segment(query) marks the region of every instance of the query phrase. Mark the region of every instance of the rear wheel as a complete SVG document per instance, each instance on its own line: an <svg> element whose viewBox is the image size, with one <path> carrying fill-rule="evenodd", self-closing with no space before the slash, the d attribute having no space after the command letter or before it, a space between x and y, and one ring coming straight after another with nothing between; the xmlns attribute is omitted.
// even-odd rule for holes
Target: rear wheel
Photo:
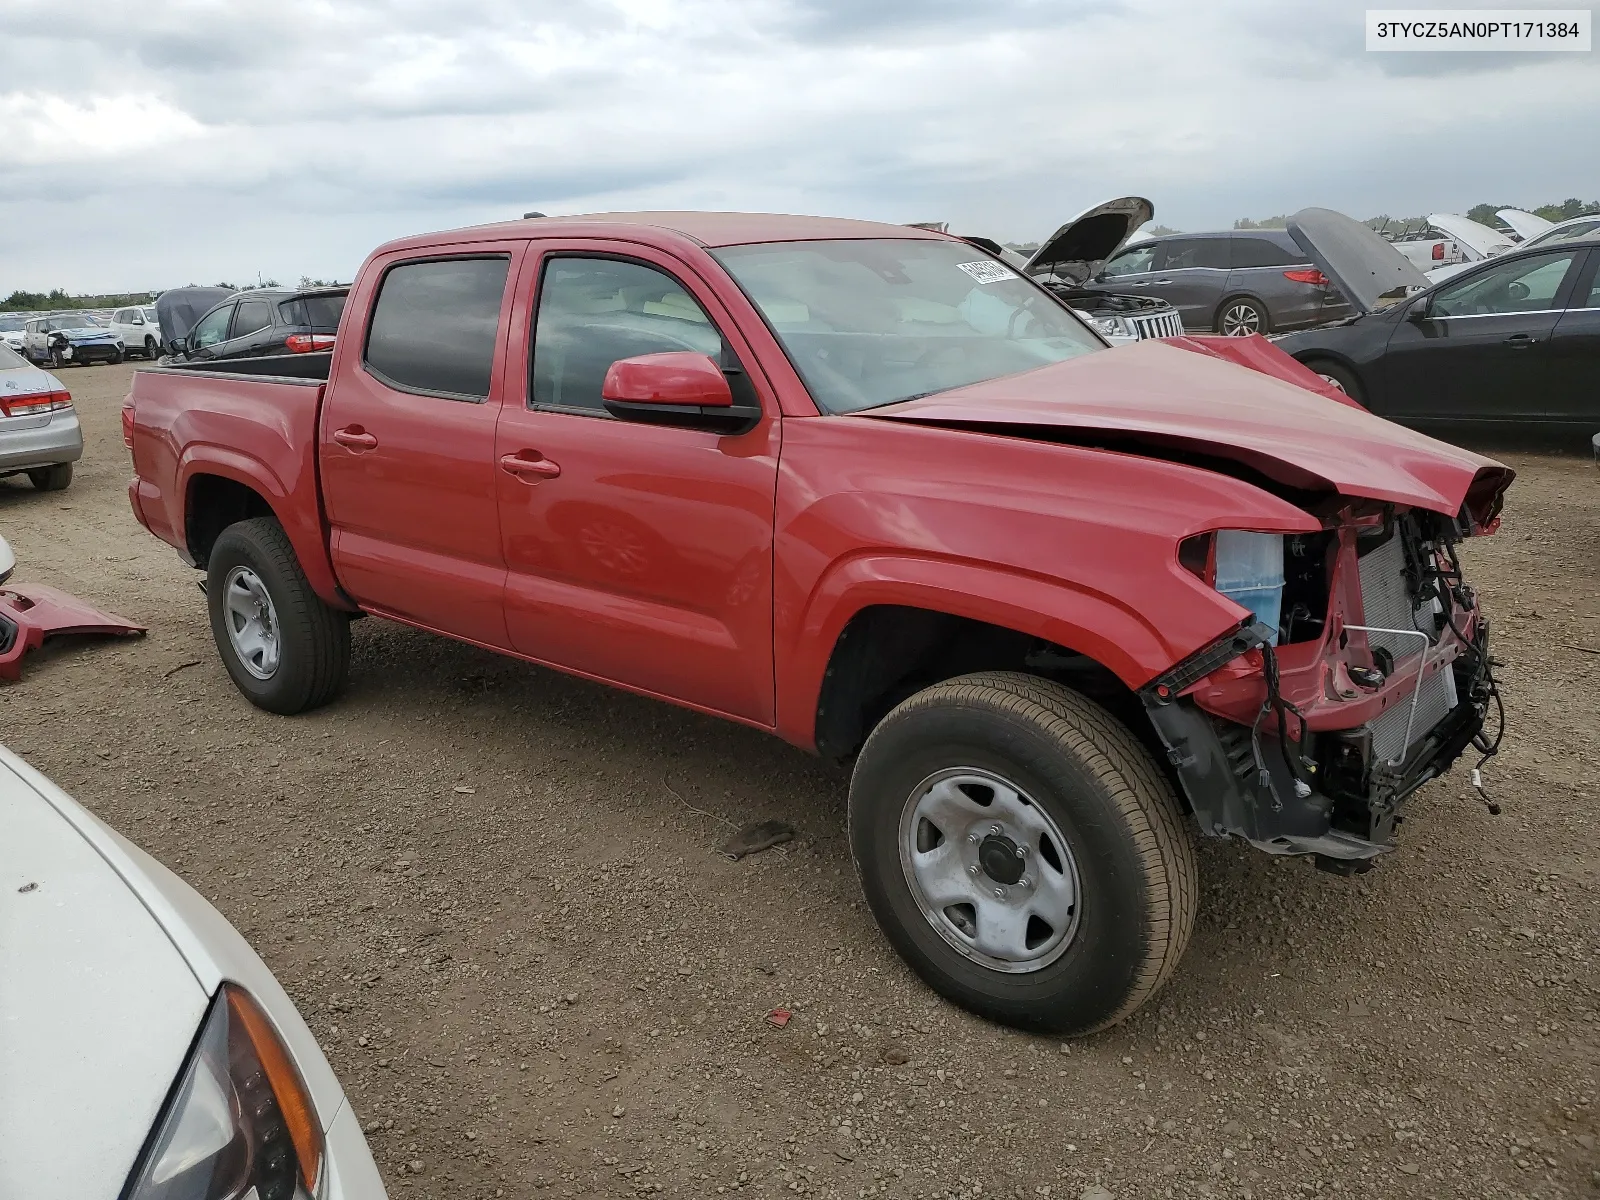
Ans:
<svg viewBox="0 0 1600 1200"><path fill-rule="evenodd" d="M1066 1034L1087 1034L1123 1019L1145 1002L1171 975L1190 936L1197 903L1196 865L1177 800L1146 750L1104 709L1059 684L1020 674L984 673L937 684L903 702L872 732L856 763L849 799L851 849L870 906L894 947L930 986L959 1005L1005 1024Z"/></svg>
<svg viewBox="0 0 1600 1200"><path fill-rule="evenodd" d="M1270 317L1265 307L1260 301L1248 296L1237 296L1228 299L1219 307L1216 323L1216 332L1228 336L1247 336L1251 334L1267 334L1270 330Z"/></svg>
<svg viewBox="0 0 1600 1200"><path fill-rule="evenodd" d="M1359 403L1364 403L1364 393L1359 380L1353 371L1341 364L1325 359L1310 359L1303 364L1327 382Z"/></svg>
<svg viewBox="0 0 1600 1200"><path fill-rule="evenodd" d="M231 524L218 538L208 562L207 595L213 636L227 671L240 691L257 707L289 716L320 706L336 696L347 676L350 648L348 615L326 605L310 586L283 529L273 517L262 517Z"/></svg>
<svg viewBox="0 0 1600 1200"><path fill-rule="evenodd" d="M73 463L64 463L27 471L27 476L35 489L41 491L54 491L65 490L71 483L73 476Z"/></svg>

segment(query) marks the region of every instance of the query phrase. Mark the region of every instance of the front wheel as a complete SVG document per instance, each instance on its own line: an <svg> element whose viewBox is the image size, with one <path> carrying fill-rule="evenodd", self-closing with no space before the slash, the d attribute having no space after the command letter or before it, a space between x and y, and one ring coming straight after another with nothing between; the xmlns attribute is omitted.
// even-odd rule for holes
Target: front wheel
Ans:
<svg viewBox="0 0 1600 1200"><path fill-rule="evenodd" d="M1365 403L1364 390L1353 371L1339 363L1324 359L1313 359L1305 362L1305 366L1320 376L1323 380L1347 395L1358 403Z"/></svg>
<svg viewBox="0 0 1600 1200"><path fill-rule="evenodd" d="M1216 332L1226 336L1247 336L1253 334L1267 334L1270 330L1270 318L1265 307L1261 302L1250 297L1229 298L1218 310Z"/></svg>
<svg viewBox="0 0 1600 1200"><path fill-rule="evenodd" d="M143 352L146 359L151 362L154 362L158 356L158 345L155 338L147 336L144 341L144 345Z"/></svg>
<svg viewBox="0 0 1600 1200"><path fill-rule="evenodd" d="M236 686L253 704L268 711L290 716L317 707L332 699L342 687L348 671L350 644L348 615L326 605L312 589L280 524L272 517L262 517L235 523L221 533L209 557L206 591L213 635L225 667Z"/></svg>
<svg viewBox="0 0 1600 1200"><path fill-rule="evenodd" d="M1071 1035L1088 1034L1124 1019L1152 996L1174 971L1192 930L1197 903L1196 863L1176 797L1145 749L1104 709L1059 684L1026 675L994 672L965 676L928 688L902 703L876 727L858 758L849 792L851 850L870 906L893 946L931 987L964 1008L1007 1025Z"/></svg>

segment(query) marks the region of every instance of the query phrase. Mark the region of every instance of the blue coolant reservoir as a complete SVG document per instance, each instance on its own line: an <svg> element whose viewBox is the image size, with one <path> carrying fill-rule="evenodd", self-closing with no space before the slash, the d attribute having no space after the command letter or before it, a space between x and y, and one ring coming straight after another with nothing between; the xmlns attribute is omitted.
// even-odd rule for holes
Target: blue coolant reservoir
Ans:
<svg viewBox="0 0 1600 1200"><path fill-rule="evenodd" d="M1272 643L1276 645L1281 619L1281 610L1284 585L1284 552L1282 535L1230 530L1222 530L1215 534L1215 589L1253 612L1257 620L1273 629Z"/></svg>

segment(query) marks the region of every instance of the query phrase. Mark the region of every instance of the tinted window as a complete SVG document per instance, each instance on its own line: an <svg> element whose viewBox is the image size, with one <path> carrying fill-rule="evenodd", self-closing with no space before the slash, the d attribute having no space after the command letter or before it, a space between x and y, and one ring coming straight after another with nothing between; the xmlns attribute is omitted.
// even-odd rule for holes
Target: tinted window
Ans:
<svg viewBox="0 0 1600 1200"><path fill-rule="evenodd" d="M336 332L347 297L340 294L303 297L281 302L279 306L280 320L287 325L311 328L314 332Z"/></svg>
<svg viewBox="0 0 1600 1200"><path fill-rule="evenodd" d="M505 256L402 264L387 271L372 315L366 349L366 364L385 381L403 390L476 399L488 397L496 338L509 264Z"/></svg>
<svg viewBox="0 0 1600 1200"><path fill-rule="evenodd" d="M1201 267L1226 269L1228 265L1228 239L1219 237L1204 239L1175 239L1161 243L1161 255L1156 269L1167 270Z"/></svg>
<svg viewBox="0 0 1600 1200"><path fill-rule="evenodd" d="M231 336L236 338L248 335L268 327L272 324L271 308L269 301L257 299L241 300L238 305Z"/></svg>
<svg viewBox="0 0 1600 1200"><path fill-rule="evenodd" d="M1273 240L1262 237L1235 236L1229 239L1231 246L1231 265L1235 268L1289 266L1307 261L1304 255L1287 249Z"/></svg>
<svg viewBox="0 0 1600 1200"><path fill-rule="evenodd" d="M190 336L189 343L192 348L199 348L214 345L226 340L229 322L235 306L229 304L212 311L204 316L196 325Z"/></svg>
<svg viewBox="0 0 1600 1200"><path fill-rule="evenodd" d="M1600 272L1597 272L1590 286L1586 300L1581 297L1575 299L1572 307L1585 307L1591 309L1600 309Z"/></svg>
<svg viewBox="0 0 1600 1200"><path fill-rule="evenodd" d="M554 258L546 264L539 301L534 345L532 403L603 411L601 389L606 372L616 360L645 354L686 350L718 355L722 338L700 305L668 274L640 264L606 259Z"/></svg>
<svg viewBox="0 0 1600 1200"><path fill-rule="evenodd" d="M1430 310L1437 316L1464 316L1537 311L1553 308L1562 282L1576 255L1576 251L1550 253L1499 264L1468 279L1445 284L1435 294Z"/></svg>
<svg viewBox="0 0 1600 1200"><path fill-rule="evenodd" d="M1562 226L1548 231L1530 240L1529 245L1539 245L1587 237L1600 230L1600 217L1590 221L1578 221L1569 226Z"/></svg>
<svg viewBox="0 0 1600 1200"><path fill-rule="evenodd" d="M1125 249L1109 260L1103 268L1103 274L1108 277L1113 277L1146 272L1152 269L1152 264L1158 244L1153 242Z"/></svg>

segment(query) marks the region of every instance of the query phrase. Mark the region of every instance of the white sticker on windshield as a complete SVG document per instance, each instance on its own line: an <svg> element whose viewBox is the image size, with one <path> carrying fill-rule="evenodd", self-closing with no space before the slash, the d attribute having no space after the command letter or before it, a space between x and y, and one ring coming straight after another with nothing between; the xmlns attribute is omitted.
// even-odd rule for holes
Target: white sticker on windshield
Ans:
<svg viewBox="0 0 1600 1200"><path fill-rule="evenodd" d="M1015 272L1000 263L990 260L983 260L955 264L981 285L994 283L1018 277Z"/></svg>

